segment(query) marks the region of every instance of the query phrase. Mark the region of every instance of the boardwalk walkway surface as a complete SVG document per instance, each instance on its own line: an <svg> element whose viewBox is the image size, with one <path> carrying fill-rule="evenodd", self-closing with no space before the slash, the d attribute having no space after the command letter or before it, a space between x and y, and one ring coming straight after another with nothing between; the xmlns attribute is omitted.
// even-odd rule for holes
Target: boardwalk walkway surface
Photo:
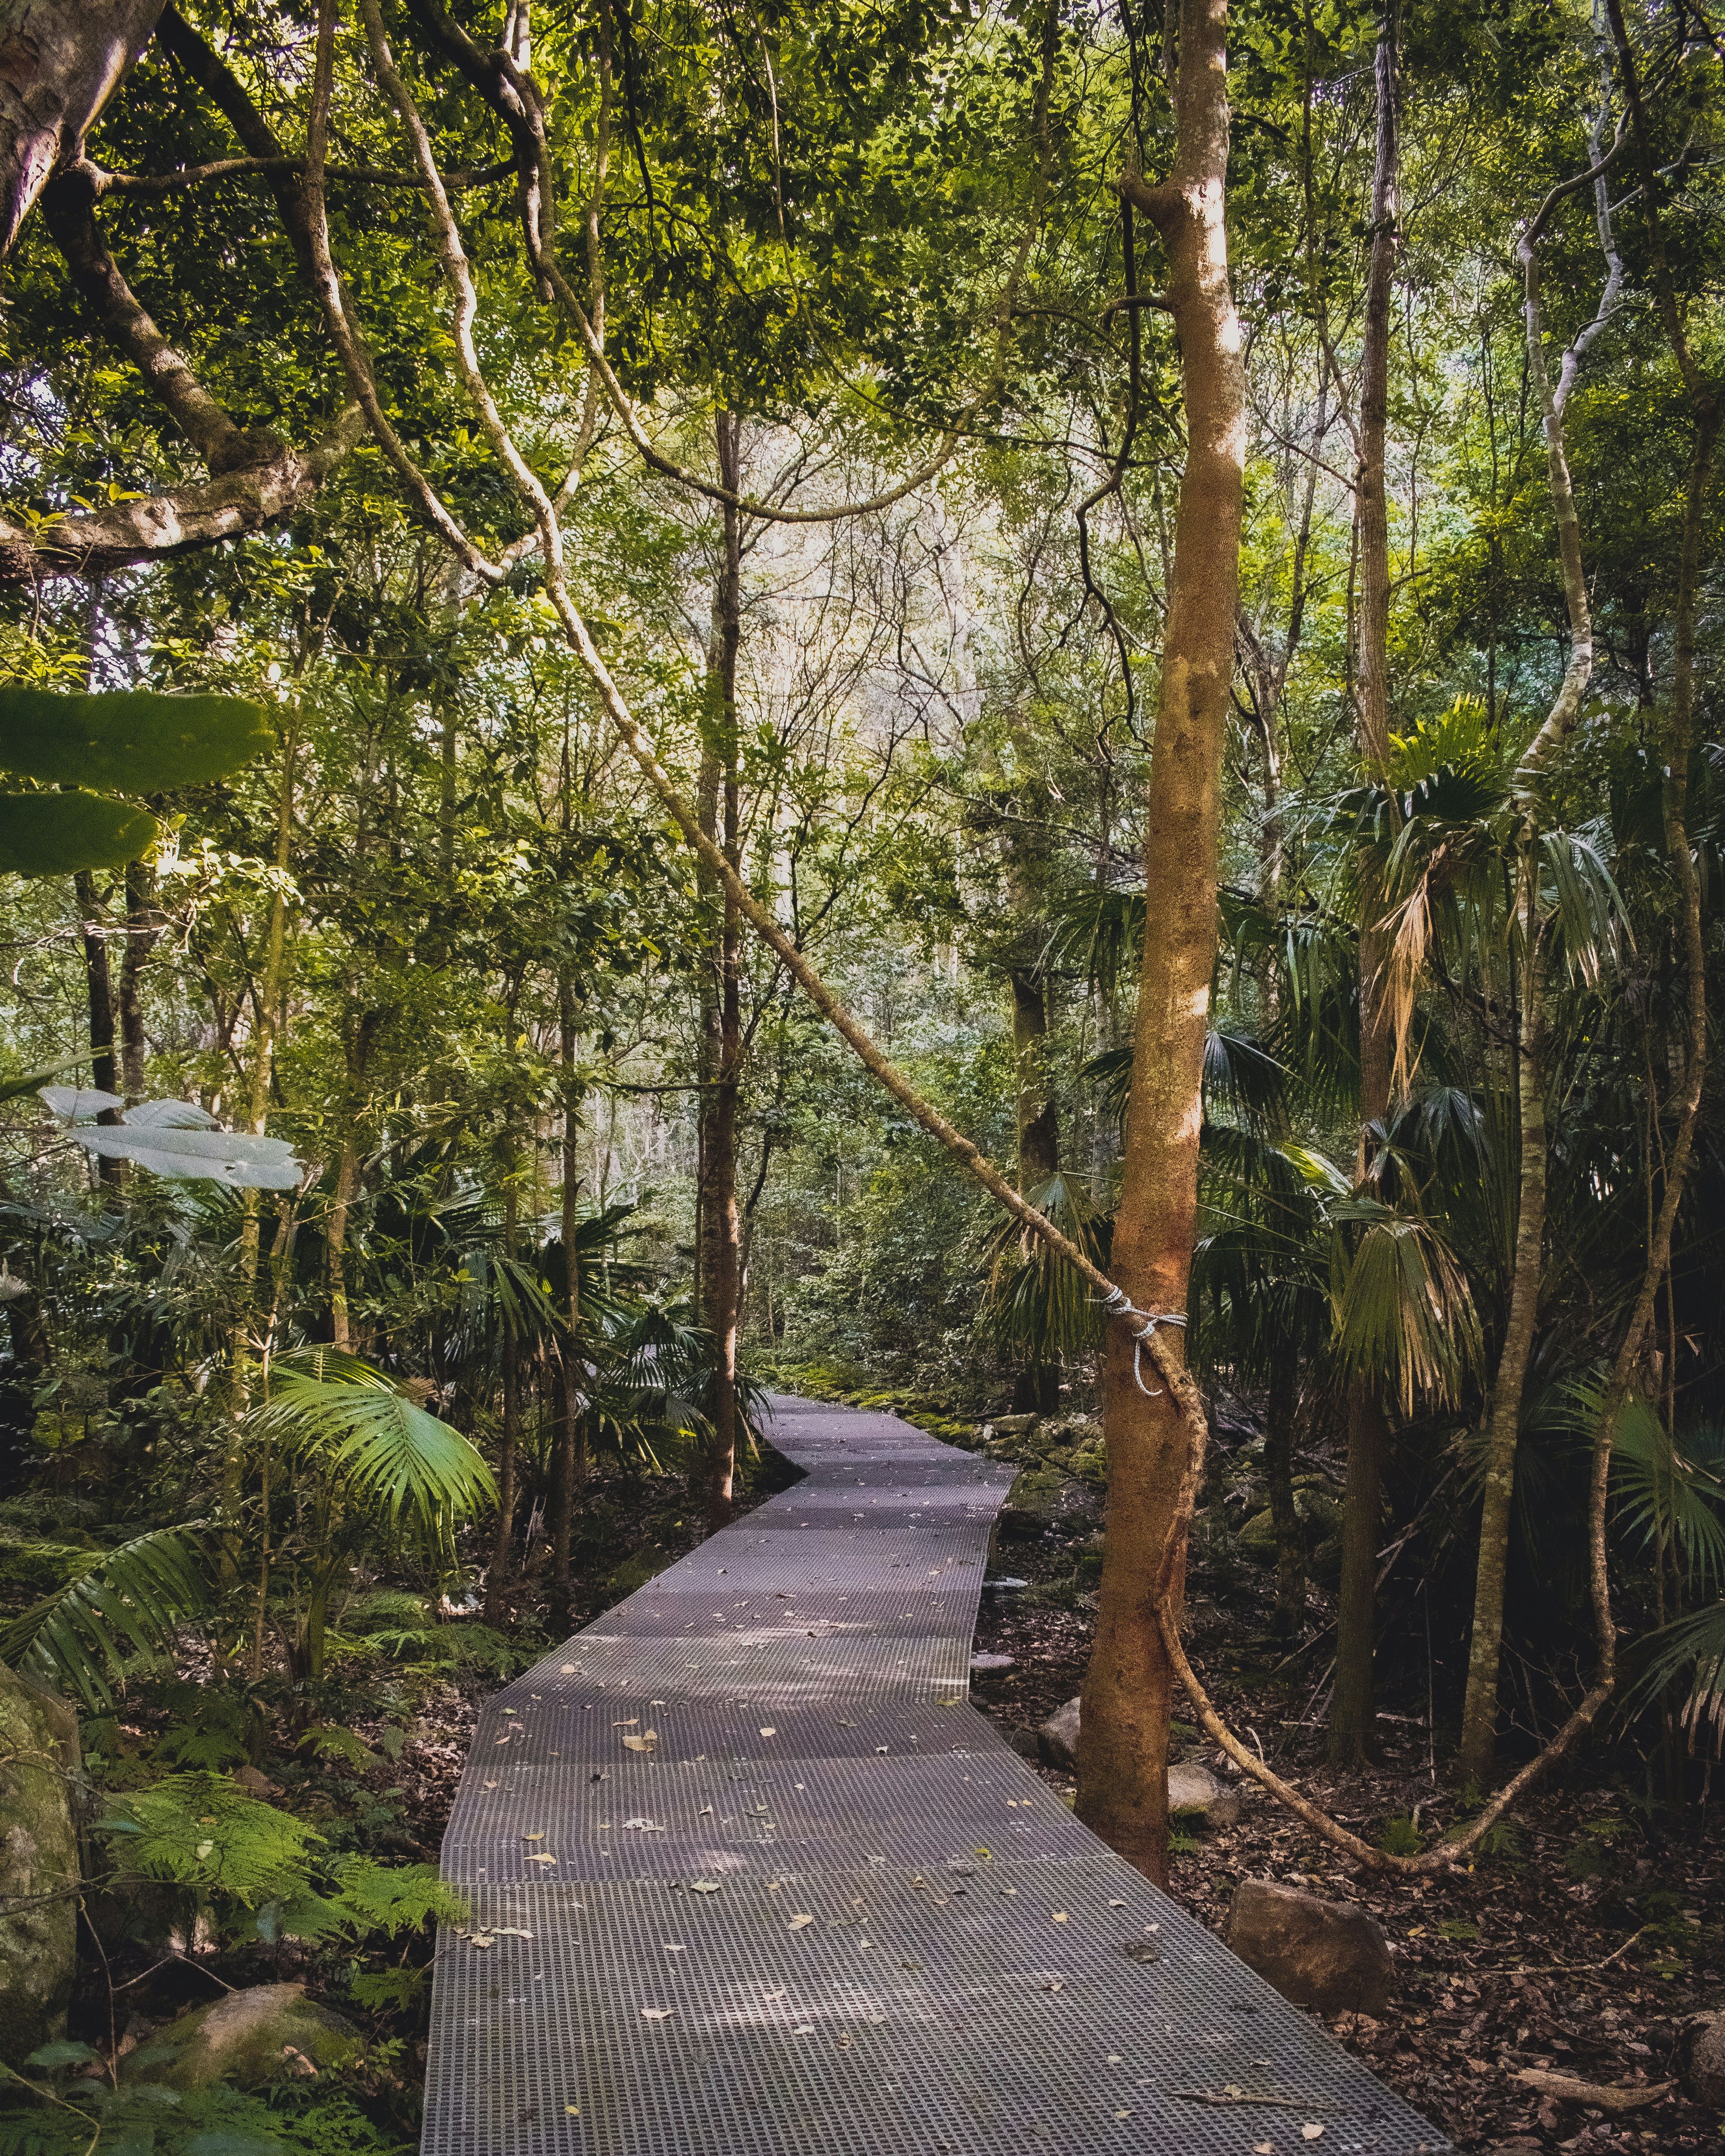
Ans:
<svg viewBox="0 0 1725 2156"><path fill-rule="evenodd" d="M434 1993L424 2156L1248 2156L1252 2150L1400 2156L1444 2148L1441 2137L1091 1835L967 1702L969 1653L990 1528L1012 1471L949 1447L889 1416L780 1398L770 1435L806 1477L701 1546L499 1694L482 1713L443 1852L444 1873L470 1900L471 1922L441 1940Z"/></svg>

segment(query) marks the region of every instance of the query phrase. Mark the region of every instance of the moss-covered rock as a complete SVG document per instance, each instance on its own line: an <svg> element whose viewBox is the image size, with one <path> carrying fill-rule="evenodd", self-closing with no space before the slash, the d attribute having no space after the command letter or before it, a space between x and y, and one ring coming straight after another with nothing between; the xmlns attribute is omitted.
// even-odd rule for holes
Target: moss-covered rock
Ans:
<svg viewBox="0 0 1725 2156"><path fill-rule="evenodd" d="M1015 1479L1000 1517L1000 1531L1004 1536L1031 1537L1050 1531L1065 1533L1088 1533L1101 1523L1102 1507L1094 1491L1060 1467L1048 1466L1027 1469Z"/></svg>
<svg viewBox="0 0 1725 2156"><path fill-rule="evenodd" d="M346 2066L358 2059L363 2046L358 2031L339 2015L307 1999L301 1984L280 1984L238 1990L181 2017L155 2033L123 2061L122 2078L184 2090L227 2081L243 2087L259 2087L288 2073L316 2071Z"/></svg>
<svg viewBox="0 0 1725 2156"><path fill-rule="evenodd" d="M75 1972L75 1928L80 1872L74 1803L79 1762L78 1723L71 1710L0 1665L0 2059L18 2064L35 2047L61 2033Z"/></svg>

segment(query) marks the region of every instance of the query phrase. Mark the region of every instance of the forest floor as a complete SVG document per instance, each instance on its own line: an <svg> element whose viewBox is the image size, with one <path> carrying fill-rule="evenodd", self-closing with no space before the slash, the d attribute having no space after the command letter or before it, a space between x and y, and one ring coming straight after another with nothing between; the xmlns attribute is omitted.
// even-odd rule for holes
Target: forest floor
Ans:
<svg viewBox="0 0 1725 2156"><path fill-rule="evenodd" d="M1516 1809L1514 1827L1472 1866L1428 1881L1406 1881L1367 1871L1325 1845L1236 1771L1199 1731L1177 1725L1177 1754L1240 1787L1239 1824L1180 1840L1170 1892L1204 1924L1222 1933L1235 1887L1246 1876L1271 1877L1368 1908L1387 1932L1401 1977L1395 2011L1384 2020L1342 2015L1328 2023L1339 2040L1465 2150L1717 2150L1721 2118L1672 2092L1646 2108L1615 2118L1539 2097L1514 2079L1519 2068L1541 2068L1599 2086L1665 2082L1679 2031L1690 2015L1725 2008L1725 1869L1717 1825L1695 1810L1675 1834L1587 1763ZM1279 1770L1369 1840L1391 1820L1417 1828L1421 1811L1450 1817L1455 1790L1429 1748L1423 1702L1394 1701L1378 1765L1359 1774L1327 1769L1305 1662L1290 1676L1274 1668L1282 1652L1260 1629L1266 1600L1236 1576L1213 1583L1200 1560L1189 1575L1194 1647L1230 1724L1257 1733ZM1093 1629L1089 1599L1070 1585L1076 1538L1049 1532L1000 1544L1000 1569L1029 1579L1027 1590L984 1596L977 1650L1013 1657L1012 1668L974 1676L973 1700L1027 1750L1029 1734L1080 1687ZM1040 1766L1050 1785L1070 1793L1071 1776Z"/></svg>
<svg viewBox="0 0 1725 2156"><path fill-rule="evenodd" d="M1598 2085L1654 2084L1668 2079L1674 2044L1687 2016L1725 2007L1725 1862L1709 1810L1694 1807L1675 1829L1594 1759L1517 1809L1516 1823L1473 1867L1420 1883L1386 1879L1343 1860L1249 1785L1237 1824L1179 1841L1171 1891L1198 1918L1220 1933L1235 1884L1247 1876L1270 1876L1368 1907L1385 1928L1401 1973L1399 2001L1386 2020L1343 2016L1330 2024L1339 2040L1467 2151L1718 2149L1722 2121L1672 2092L1647 2108L1614 2117L1543 2099L1515 2081L1518 2068L1543 2067ZM1430 1748L1423 1700L1385 1702L1382 1760L1368 1772L1337 1774L1323 1767L1309 1656L1278 1670L1284 1652L1267 1635L1268 1576L1234 1562L1209 1569L1200 1548L1189 1575L1194 1648L1230 1721L1256 1733L1276 1764L1371 1840L1394 1822L1424 1839L1455 1810L1455 1789ZM977 1650L1011 1657L1011 1667L977 1673L973 1700L1026 1753L1040 1722L1079 1690L1093 1625L1095 1514L1047 1527L1009 1517L989 1569L1025 1584L983 1597ZM398 1757L354 1777L333 1763L288 1774L291 1808L388 1809L388 1854L435 1860L480 1704L499 1681L495 1672L473 1669L424 1679ZM675 1482L614 1471L590 1491L591 1546L578 1565L584 1594L570 1616L580 1626L701 1539L701 1525ZM502 1626L529 1655L551 1641L540 1574L531 1571ZM769 1453L750 1470L739 1510L795 1476ZM1179 1752L1220 1777L1238 1778L1198 1732L1176 1725ZM381 1738L361 1711L351 1723L367 1744ZM1070 1794L1070 1777L1039 1765L1051 1786ZM963 1436L952 1422L919 1416L945 1437ZM145 2011L177 2010L165 1998Z"/></svg>

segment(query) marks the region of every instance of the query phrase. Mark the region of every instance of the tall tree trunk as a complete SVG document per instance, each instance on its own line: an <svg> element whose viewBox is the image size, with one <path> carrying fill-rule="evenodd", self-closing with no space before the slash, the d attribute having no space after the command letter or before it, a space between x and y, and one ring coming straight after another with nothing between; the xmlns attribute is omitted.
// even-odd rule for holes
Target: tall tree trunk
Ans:
<svg viewBox="0 0 1725 2156"><path fill-rule="evenodd" d="M1507 1314L1488 1424L1474 1608L1459 1760L1463 1774L1483 1781L1494 1764L1498 1686L1515 1474L1522 1407L1534 1335L1542 1277L1548 1173L1542 978L1545 957L1538 899L1538 858L1530 847L1523 861L1523 962L1517 1075L1520 1152L1517 1211Z"/></svg>
<svg viewBox="0 0 1725 2156"><path fill-rule="evenodd" d="M501 1620L503 1593L512 1575L514 1524L518 1502L521 1412L521 1345L512 1325L505 1319L501 1345L501 1420L498 1478L498 1515L483 1607L484 1621L493 1625ZM503 1248L506 1257L512 1260L517 1253L519 1195L512 1127L507 1137ZM508 1033L512 1040L515 1031L514 1014L511 1009Z"/></svg>
<svg viewBox="0 0 1725 2156"><path fill-rule="evenodd" d="M581 1441L585 1403L578 1350L582 1327L582 1287L576 1256L579 1215L578 1102L577 1004L572 980L566 970L559 978L559 1058L562 1111L561 1220L566 1276L564 1319L567 1332L558 1367L558 1419L552 1493L553 1593L560 1613L567 1621L572 1591L572 1520L588 1466Z"/></svg>
<svg viewBox="0 0 1725 2156"><path fill-rule="evenodd" d="M154 904L154 875L146 861L133 861L126 867L126 934L121 961L116 1013L121 1052L121 1088L130 1102L140 1100L145 1096L147 1050L142 1003L142 973L162 932Z"/></svg>
<svg viewBox="0 0 1725 2156"><path fill-rule="evenodd" d="M732 1515L737 1433L737 1367L742 1270L742 1224L737 1198L738 1105L742 1042L740 963L741 920L733 897L709 875L703 878L707 899L721 916L713 962L703 985L699 1138L698 1310L715 1342L710 1435L701 1466L700 1493L709 1527L722 1527ZM699 803L704 832L717 841L733 870L741 865L737 692L741 631L742 520L733 504L722 509L722 555L714 600ZM721 481L734 492L740 484L741 419L736 413L721 412L716 424Z"/></svg>
<svg viewBox="0 0 1725 2156"><path fill-rule="evenodd" d="M1307 1595L1305 1537L1293 1486L1293 1440L1298 1398L1297 1358L1290 1341L1279 1343L1266 1404L1264 1466L1276 1551L1277 1584L1273 1625L1284 1638L1297 1635L1304 1623Z"/></svg>
<svg viewBox="0 0 1725 2156"><path fill-rule="evenodd" d="M1040 970L1017 967L1011 973L1019 1189L1034 1202L1059 1168L1059 1120L1050 1086L1046 1049L1048 1016L1045 978ZM1048 1414L1058 1406L1060 1372L1057 1364L1035 1361L1019 1373L1013 1404L1019 1409Z"/></svg>
<svg viewBox="0 0 1725 2156"><path fill-rule="evenodd" d="M1358 725L1362 759L1373 776L1382 775L1389 754L1389 583L1386 458L1389 338L1398 208L1397 7L1392 0L1383 12L1375 62L1377 126L1362 372L1357 503L1360 588ZM1329 1722L1329 1755L1333 1764L1357 1764L1367 1755L1374 1724L1375 1594L1386 1427L1381 1403L1370 1380L1357 1376L1348 1387L1347 1458L1335 1684ZM1359 928L1361 1177L1369 1173L1379 1128L1390 1107L1393 1067L1384 975L1389 951L1382 888L1368 863L1362 871Z"/></svg>
<svg viewBox="0 0 1725 2156"><path fill-rule="evenodd" d="M1120 186L1158 227L1169 266L1166 290L1179 341L1188 446L1180 491L1145 825L1146 920L1122 1194L1114 1235L1112 1277L1142 1311L1184 1313L1195 1220L1202 1070L1216 945L1216 876L1221 773L1233 669L1245 433L1242 342L1230 286L1225 221L1229 116L1225 81L1227 0L1183 0L1174 95L1178 141L1172 174L1156 187L1128 172ZM1183 1590L1184 1549L1171 1547L1189 1440L1173 1395L1140 1381L1130 1336L1111 1326L1106 1359L1104 1417L1111 1467L1106 1537L1096 1640L1083 1689L1077 1809L1082 1820L1153 1879L1165 1879L1168 1862L1167 1758L1172 1675L1156 1614L1161 1596L1177 1609Z"/></svg>
<svg viewBox="0 0 1725 2156"><path fill-rule="evenodd" d="M105 911L97 892L93 874L81 870L74 877L85 959L87 1021L91 1050L91 1086L96 1090L116 1094L120 1090L120 1073L116 1050L116 1015L109 954L105 934ZM123 1163L98 1156L98 1178L107 1190L117 1190L123 1180ZM114 1125L121 1120L117 1110L103 1110L97 1121Z"/></svg>

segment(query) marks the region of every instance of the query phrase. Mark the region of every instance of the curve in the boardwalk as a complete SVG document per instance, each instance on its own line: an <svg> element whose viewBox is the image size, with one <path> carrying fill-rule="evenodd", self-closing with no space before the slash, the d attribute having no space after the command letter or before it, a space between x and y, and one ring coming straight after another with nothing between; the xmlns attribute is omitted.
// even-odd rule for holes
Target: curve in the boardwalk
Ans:
<svg viewBox="0 0 1725 2156"><path fill-rule="evenodd" d="M495 1697L482 1712L444 1848L444 1872L470 1901L471 1921L442 1937L434 1977L424 2147L427 2156L1194 2156L1419 2154L1446 2146L1434 2130L1087 1830L967 1701L969 1655L991 1527L1012 1471L943 1445L889 1415L778 1399L771 1436L805 1478L702 1544Z"/></svg>

